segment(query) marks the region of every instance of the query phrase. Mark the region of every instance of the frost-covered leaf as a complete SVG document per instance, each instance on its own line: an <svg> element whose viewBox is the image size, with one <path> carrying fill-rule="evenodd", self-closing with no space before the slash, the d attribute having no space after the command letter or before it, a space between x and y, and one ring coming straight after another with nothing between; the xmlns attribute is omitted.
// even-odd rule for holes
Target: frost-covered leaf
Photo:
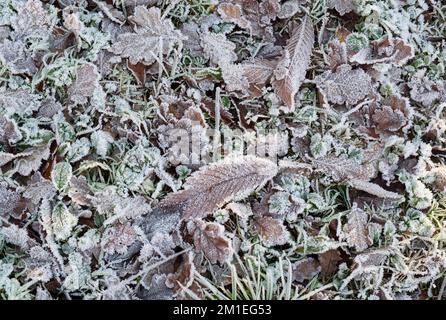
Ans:
<svg viewBox="0 0 446 320"><path fill-rule="evenodd" d="M37 117L41 117L50 118L50 119L62 110L62 106L60 102L55 99L55 98L51 96L47 98L43 100L42 99L41 105L38 110Z"/></svg>
<svg viewBox="0 0 446 320"><path fill-rule="evenodd" d="M360 268L376 267L381 265L387 258L390 254L390 250L377 249L379 250L374 250L366 252L359 254L355 257L354 262L358 264Z"/></svg>
<svg viewBox="0 0 446 320"><path fill-rule="evenodd" d="M24 90L11 91L5 92L0 90L0 106L6 108L8 114L31 115L34 111L38 110L41 104L41 98L39 95L28 92L30 91Z"/></svg>
<svg viewBox="0 0 446 320"><path fill-rule="evenodd" d="M52 223L52 227L56 240L66 240L71 235L72 229L76 226L78 222L78 218L70 212L64 203L60 202L54 206L52 213L51 219Z"/></svg>
<svg viewBox="0 0 446 320"><path fill-rule="evenodd" d="M320 262L321 268L321 272L322 276L329 276L333 274L337 271L337 265L342 259L338 250L334 249L332 249L318 255L318 261Z"/></svg>
<svg viewBox="0 0 446 320"><path fill-rule="evenodd" d="M374 183L368 182L363 180L353 179L349 181L353 188L363 191L381 198L387 199L391 199L400 200L404 198L402 195L394 192L388 191L384 189L380 186Z"/></svg>
<svg viewBox="0 0 446 320"><path fill-rule="evenodd" d="M352 105L363 99L369 94L371 93L372 85L370 76L361 69L354 69L349 65L344 64L338 67L335 72L328 71L316 77L315 80L318 87L323 93L329 101L338 104L342 104L347 103L348 105Z"/></svg>
<svg viewBox="0 0 446 320"><path fill-rule="evenodd" d="M322 137L318 132L311 137L310 145L310 149L312 156L316 159L326 156L330 149L333 140L331 136L329 135L325 135Z"/></svg>
<svg viewBox="0 0 446 320"><path fill-rule="evenodd" d="M250 62L239 64L222 64L222 76L225 81L227 90L232 91L236 91L249 92L252 96L257 96L261 94L264 87L270 80L273 74L273 73L278 61L262 59L257 59Z"/></svg>
<svg viewBox="0 0 446 320"><path fill-rule="evenodd" d="M321 271L321 267L318 261L311 257L310 258L304 259L297 262L293 264L293 274L293 280L297 281L297 282L301 283L306 280L312 279L315 276Z"/></svg>
<svg viewBox="0 0 446 320"><path fill-rule="evenodd" d="M350 61L355 63L362 64L391 63L397 66L403 66L408 61L414 57L414 48L409 44L400 38L390 38L389 36L385 36L377 40L372 41L370 46L365 47L350 57Z"/></svg>
<svg viewBox="0 0 446 320"><path fill-rule="evenodd" d="M13 213L14 209L19 205L20 199L20 194L17 192L7 188L5 186L1 185L0 186L0 216L6 216Z"/></svg>
<svg viewBox="0 0 446 320"><path fill-rule="evenodd" d="M183 256L183 260L181 264L178 268L175 273L170 273L172 274L167 275L166 285L178 294L183 288L189 288L193 284L194 280L195 265L194 264L194 253L191 251Z"/></svg>
<svg viewBox="0 0 446 320"><path fill-rule="evenodd" d="M95 3L102 12L112 21L116 23L121 24L126 20L126 18L123 13L114 7L113 5L109 4L105 1L98 0L94 0Z"/></svg>
<svg viewBox="0 0 446 320"><path fill-rule="evenodd" d="M193 235L193 241L196 251L202 251L205 256L213 263L219 262L222 263L228 262L232 254L232 249L231 242L224 234L224 227L217 223L207 222L200 220L193 220L188 223L187 227L189 233Z"/></svg>
<svg viewBox="0 0 446 320"><path fill-rule="evenodd" d="M13 41L6 39L2 42L0 42L0 61L4 64L10 69L13 74L21 74L23 73L31 75L35 74L37 71L37 67L31 53L27 51L26 46L24 42L20 40Z"/></svg>
<svg viewBox="0 0 446 320"><path fill-rule="evenodd" d="M344 232L343 237L347 242L350 247L354 247L358 251L363 251L368 248L370 244L370 240L368 236L368 232L367 225L369 217L367 213L358 207L354 206L348 215L348 219L347 223L344 227Z"/></svg>
<svg viewBox="0 0 446 320"><path fill-rule="evenodd" d="M56 190L53 184L50 180L43 178L40 172L36 172L31 178L30 182L23 193L23 197L28 199L35 204L37 204L44 198L48 199L52 199L56 194Z"/></svg>
<svg viewBox="0 0 446 320"><path fill-rule="evenodd" d="M180 43L184 38L182 35L174 26L170 20L162 17L160 9L156 7L147 8L143 6L136 6L134 16L130 19L137 25L134 33L125 33L118 36L118 41L113 44L110 51L125 58L129 58L130 63L135 65L140 62L149 65L155 62L161 50L165 55L175 43Z"/></svg>
<svg viewBox="0 0 446 320"><path fill-rule="evenodd" d="M326 55L324 55L324 59L326 63L330 68L331 70L335 70L338 66L349 63L348 62L347 52L347 48L345 42L338 41L340 40L338 39L334 39L328 43L328 51Z"/></svg>
<svg viewBox="0 0 446 320"><path fill-rule="evenodd" d="M17 226L12 224L8 227L4 227L0 229L0 233L8 243L18 246L21 250L26 250L32 242L26 230L18 227Z"/></svg>
<svg viewBox="0 0 446 320"><path fill-rule="evenodd" d="M166 274L154 274L151 279L150 285L143 285L147 288L141 288L140 292L138 292L138 297L144 300L171 300L173 297L173 290L166 286L167 276Z"/></svg>
<svg viewBox="0 0 446 320"><path fill-rule="evenodd" d="M274 77L272 81L272 85L276 93L289 108L294 108L295 96L299 89L302 82L305 78L306 71L310 64L310 60L314 42L314 28L310 17L306 15L303 19L301 24L293 32L285 47L282 59L278 64L274 72Z"/></svg>
<svg viewBox="0 0 446 320"><path fill-rule="evenodd" d="M243 15L242 7L238 4L224 3L219 4L217 11L225 22L232 22L238 25L240 28L247 29L250 27L250 23L248 19L246 19Z"/></svg>
<svg viewBox="0 0 446 320"><path fill-rule="evenodd" d="M278 18L282 19L286 19L290 18L300 11L300 1L298 0L290 0L282 2L281 6L280 11L278 14Z"/></svg>
<svg viewBox="0 0 446 320"><path fill-rule="evenodd" d="M193 217L198 218L204 217L209 214L216 208L236 198L240 199L248 195L258 187L263 185L277 173L277 166L272 162L268 160L251 156L244 156L231 159L231 158L220 161L201 168L187 179L184 185L185 190L168 195L160 204L160 206L167 206L178 205L185 219Z"/></svg>
<svg viewBox="0 0 446 320"><path fill-rule="evenodd" d="M13 144L21 140L22 139L22 135L18 128L18 127L15 121L8 118L4 116L0 116L0 143L5 144Z"/></svg>
<svg viewBox="0 0 446 320"><path fill-rule="evenodd" d="M369 158L364 157L362 161L355 159L350 159L345 157L339 156L341 157L330 156L320 159L312 161L316 166L316 168L320 170L327 175L328 175L336 181L344 181L352 179L357 179L368 180L376 176L379 156L375 154L375 155Z"/></svg>
<svg viewBox="0 0 446 320"><path fill-rule="evenodd" d="M145 214L150 210L150 206L147 202L144 197L140 196L130 197L124 197L117 194L113 188L109 188L95 194L95 195L91 200L97 211L102 215L104 215L109 218L127 218L129 219L138 217Z"/></svg>
<svg viewBox="0 0 446 320"><path fill-rule="evenodd" d="M268 216L255 216L252 220L252 222L256 232L258 233L262 241L266 246L270 246L281 245L286 244L289 240L289 233L286 229L284 225L282 220L273 218Z"/></svg>
<svg viewBox="0 0 446 320"><path fill-rule="evenodd" d="M410 97L415 101L421 104L426 107L432 106L431 105L436 102L446 102L446 82L443 80L432 80L427 77L424 69L421 69L415 73L407 84L410 89Z"/></svg>
<svg viewBox="0 0 446 320"><path fill-rule="evenodd" d="M56 164L55 164L52 170L51 175L51 179L53 183L53 184L58 191L63 191L68 185L72 176L72 169L71 165L67 162L60 162Z"/></svg>
<svg viewBox="0 0 446 320"><path fill-rule="evenodd" d="M380 130L396 131L405 125L406 121L406 117L400 110L396 110L392 109L392 107L384 105L381 109L375 110L372 116L373 121L377 124L377 128Z"/></svg>
<svg viewBox="0 0 446 320"><path fill-rule="evenodd" d="M69 147L66 158L72 163L76 162L87 156L90 152L90 148L91 144L88 138L84 137L77 140L72 144Z"/></svg>
<svg viewBox="0 0 446 320"><path fill-rule="evenodd" d="M111 149L111 145L114 141L114 140L111 134L105 131L101 130L97 131L96 131L91 134L91 143L97 154L102 157L105 157L110 150Z"/></svg>
<svg viewBox="0 0 446 320"><path fill-rule="evenodd" d="M221 65L233 63L237 58L237 56L234 51L236 47L236 45L227 39L224 34L211 33L207 33L202 35L201 40L201 45L205 54L207 55L212 62L218 65Z"/></svg>
<svg viewBox="0 0 446 320"><path fill-rule="evenodd" d="M11 21L11 25L14 30L14 35L16 38L37 37L47 37L48 33L47 32L49 23L47 14L43 8L41 0L28 0L23 4L19 5L18 10L18 15Z"/></svg>
<svg viewBox="0 0 446 320"><path fill-rule="evenodd" d="M137 239L137 235L133 227L127 224L118 223L108 228L107 228L102 236L101 242L101 246L105 253L111 255L115 253L121 254L125 254L127 252L127 248L133 244Z"/></svg>
<svg viewBox="0 0 446 320"><path fill-rule="evenodd" d="M70 180L68 192L68 196L76 203L80 204L81 205L91 205L91 191L86 178L83 176L75 177L77 176L72 176Z"/></svg>
<svg viewBox="0 0 446 320"><path fill-rule="evenodd" d="M26 150L21 154L19 154L18 158L15 162L16 169L19 174L23 176L29 176L33 172L37 171L41 165L43 160L47 160L50 155L50 150L48 145L46 145Z"/></svg>
<svg viewBox="0 0 446 320"><path fill-rule="evenodd" d="M88 102L88 98L92 97L94 92L99 85L99 81L100 77L96 66L92 63L88 63L81 66L76 70L76 79L74 83L70 87L68 90L70 101L76 104L84 104Z"/></svg>
<svg viewBox="0 0 446 320"><path fill-rule="evenodd" d="M345 15L345 14L355 10L355 7L354 0L328 0L327 3L328 8L333 9L335 9L341 16Z"/></svg>

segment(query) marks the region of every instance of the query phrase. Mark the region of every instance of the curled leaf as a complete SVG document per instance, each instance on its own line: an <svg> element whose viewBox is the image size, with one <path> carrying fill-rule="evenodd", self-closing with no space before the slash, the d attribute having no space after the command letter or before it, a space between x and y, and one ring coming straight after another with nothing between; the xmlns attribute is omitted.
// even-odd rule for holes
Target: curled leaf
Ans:
<svg viewBox="0 0 446 320"><path fill-rule="evenodd" d="M219 262L222 263L226 262L230 259L232 252L231 242L224 234L224 227L217 223L207 222L200 220L195 220L188 223L188 230L193 236L193 241L196 251L202 251L207 258L213 263Z"/></svg>

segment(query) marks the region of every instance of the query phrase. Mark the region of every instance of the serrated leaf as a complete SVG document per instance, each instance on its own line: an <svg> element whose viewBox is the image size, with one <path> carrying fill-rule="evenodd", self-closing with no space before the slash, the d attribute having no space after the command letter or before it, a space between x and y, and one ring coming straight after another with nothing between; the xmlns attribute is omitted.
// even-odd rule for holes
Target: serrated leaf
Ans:
<svg viewBox="0 0 446 320"><path fill-rule="evenodd" d="M48 145L45 145L34 148L26 150L22 153L17 156L18 159L15 162L15 168L19 174L23 176L27 176L39 169L41 165L43 160L47 160L50 155L50 149Z"/></svg>
<svg viewBox="0 0 446 320"><path fill-rule="evenodd" d="M289 234L281 220L277 219L267 216L257 216L252 219L253 225L256 231L259 235L263 243L267 246L283 245L288 242L289 238Z"/></svg>
<svg viewBox="0 0 446 320"><path fill-rule="evenodd" d="M131 19L137 26L134 33L125 33L118 36L118 41L113 44L110 51L124 58L129 58L130 63L135 65L141 62L147 65L150 65L155 62L161 50L165 55L173 44L181 42L185 38L174 26L171 21L162 17L160 9L156 7L147 8L143 6L139 6L135 8L135 12Z"/></svg>
<svg viewBox="0 0 446 320"><path fill-rule="evenodd" d="M354 206L351 210L348 216L348 220L345 226L344 231L345 233L342 238L345 239L350 247L354 247L358 252L363 251L368 248L370 244L370 240L368 236L367 224L368 222L368 214L364 211L358 207Z"/></svg>
<svg viewBox="0 0 446 320"><path fill-rule="evenodd" d="M218 65L221 65L233 63L237 58L237 56L234 51L236 49L236 45L232 42L228 40L224 34L210 33L206 33L202 35L200 43L202 47L204 52L211 61L212 62Z"/></svg>
<svg viewBox="0 0 446 320"><path fill-rule="evenodd" d="M381 198L390 199L400 200L403 199L403 196L397 193L385 190L380 186L374 183L362 180L355 179L351 179L350 182L351 186L356 189L359 190L363 191Z"/></svg>
<svg viewBox="0 0 446 320"><path fill-rule="evenodd" d="M22 134L21 134L15 121L8 118L4 116L0 116L0 144L13 144L17 142L22 139Z"/></svg>
<svg viewBox="0 0 446 320"><path fill-rule="evenodd" d="M276 93L289 108L294 108L295 96L298 91L301 84L305 77L306 71L309 65L314 42L314 29L310 16L305 16L302 21L301 25L292 32L292 36L288 41L282 58L274 72L274 77L272 81L272 85Z"/></svg>
<svg viewBox="0 0 446 320"><path fill-rule="evenodd" d="M136 241L137 237L136 231L134 229L131 225L122 223L118 223L106 229L102 237L101 245L105 253L111 255L115 253L122 254L126 254L128 247L132 245Z"/></svg>
<svg viewBox="0 0 446 320"><path fill-rule="evenodd" d="M61 191L65 190L69 183L71 179L72 175L72 169L71 165L67 162L62 162L55 164L51 173L51 179L53 183L53 184L58 191Z"/></svg>
<svg viewBox="0 0 446 320"><path fill-rule="evenodd" d="M73 85L68 89L68 93L71 101L76 104L84 104L88 102L88 98L92 97L96 89L99 85L99 81L100 77L96 66L92 63L88 63L81 66L76 70L76 79Z"/></svg>
<svg viewBox="0 0 446 320"><path fill-rule="evenodd" d="M185 190L176 193L170 194L161 202L159 206L178 206L184 218L202 218L209 214L218 207L236 198L239 199L248 195L258 187L262 185L277 174L277 168L276 164L268 160L252 156L244 156L236 158L223 160L201 168L187 179L184 185Z"/></svg>
<svg viewBox="0 0 446 320"><path fill-rule="evenodd" d="M64 240L68 238L71 234L72 229L77 225L78 219L76 216L74 216L62 202L60 202L54 206L52 213L51 219L52 223L52 227L56 240Z"/></svg>
<svg viewBox="0 0 446 320"><path fill-rule="evenodd" d="M217 223L207 222L200 220L196 220L188 222L188 230L193 236L193 240L196 251L202 251L207 258L213 263L219 262L224 263L228 261L232 253L231 241L224 235L224 227Z"/></svg>
<svg viewBox="0 0 446 320"><path fill-rule="evenodd" d="M355 10L354 0L328 0L327 4L328 8L333 9L334 9L342 16L354 10Z"/></svg>
<svg viewBox="0 0 446 320"><path fill-rule="evenodd" d="M347 103L348 105L352 105L365 98L369 94L371 93L372 85L370 76L361 69L354 69L349 65L345 64L338 67L335 72L328 71L315 78L315 81L318 87L329 101L338 104L342 104Z"/></svg>

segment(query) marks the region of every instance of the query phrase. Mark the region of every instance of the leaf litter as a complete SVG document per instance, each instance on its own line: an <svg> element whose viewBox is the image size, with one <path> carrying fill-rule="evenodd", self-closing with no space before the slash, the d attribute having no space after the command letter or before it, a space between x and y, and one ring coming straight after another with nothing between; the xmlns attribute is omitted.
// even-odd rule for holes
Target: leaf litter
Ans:
<svg viewBox="0 0 446 320"><path fill-rule="evenodd" d="M173 1L74 1L6 0L0 6L0 299L411 299L445 299L446 249L446 166L445 159L446 53L444 4L433 1L343 0Z"/></svg>

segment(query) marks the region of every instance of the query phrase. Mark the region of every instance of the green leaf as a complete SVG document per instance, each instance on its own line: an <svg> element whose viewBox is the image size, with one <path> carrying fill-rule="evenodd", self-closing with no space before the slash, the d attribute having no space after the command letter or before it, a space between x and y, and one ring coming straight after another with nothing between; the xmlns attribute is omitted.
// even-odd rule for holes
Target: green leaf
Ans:
<svg viewBox="0 0 446 320"><path fill-rule="evenodd" d="M67 162L60 162L55 165L51 173L51 179L55 187L58 191L62 191L67 187L70 180L72 176L72 169L71 165Z"/></svg>
<svg viewBox="0 0 446 320"><path fill-rule="evenodd" d="M72 229L77 225L78 218L70 212L66 206L61 201L53 208L52 217L52 226L53 230L56 240L64 240L68 238L71 234Z"/></svg>

